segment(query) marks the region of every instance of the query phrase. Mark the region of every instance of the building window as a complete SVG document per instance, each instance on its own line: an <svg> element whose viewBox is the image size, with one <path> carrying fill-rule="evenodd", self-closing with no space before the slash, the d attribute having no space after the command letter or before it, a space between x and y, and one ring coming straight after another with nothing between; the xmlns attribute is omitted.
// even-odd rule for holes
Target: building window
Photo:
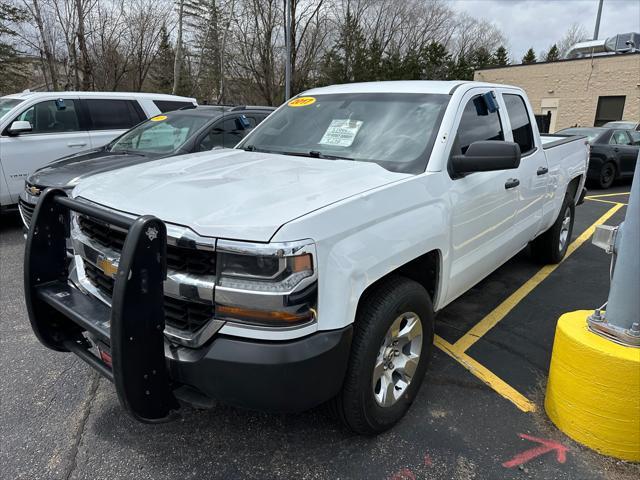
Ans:
<svg viewBox="0 0 640 480"><path fill-rule="evenodd" d="M624 107L626 96L599 96L594 125L597 127L601 126L608 122L622 120L623 116Z"/></svg>

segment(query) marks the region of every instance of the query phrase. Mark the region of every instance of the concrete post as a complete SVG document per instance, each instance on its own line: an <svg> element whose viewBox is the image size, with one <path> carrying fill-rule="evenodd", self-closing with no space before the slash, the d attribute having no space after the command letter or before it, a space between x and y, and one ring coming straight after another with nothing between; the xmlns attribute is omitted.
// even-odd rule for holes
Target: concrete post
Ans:
<svg viewBox="0 0 640 480"><path fill-rule="evenodd" d="M632 346L640 346L640 167L640 155L639 153L631 189L630 196L624 223L619 230L616 248L617 257L605 313L595 312L588 320L589 327L596 333L606 336L622 344Z"/></svg>

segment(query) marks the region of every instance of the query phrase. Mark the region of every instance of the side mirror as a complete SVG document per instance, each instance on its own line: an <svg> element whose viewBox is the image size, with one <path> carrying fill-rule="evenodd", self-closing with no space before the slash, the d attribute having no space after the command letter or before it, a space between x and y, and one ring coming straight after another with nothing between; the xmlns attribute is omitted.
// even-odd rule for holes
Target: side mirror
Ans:
<svg viewBox="0 0 640 480"><path fill-rule="evenodd" d="M516 143L512 142L489 140L475 142L470 145L464 155L455 155L452 157L451 166L454 173L460 175L473 172L515 169L519 167L521 156L520 146Z"/></svg>
<svg viewBox="0 0 640 480"><path fill-rule="evenodd" d="M31 132L32 130L32 125L27 121L22 121L15 121L9 126L8 133L11 135L18 135L22 133Z"/></svg>

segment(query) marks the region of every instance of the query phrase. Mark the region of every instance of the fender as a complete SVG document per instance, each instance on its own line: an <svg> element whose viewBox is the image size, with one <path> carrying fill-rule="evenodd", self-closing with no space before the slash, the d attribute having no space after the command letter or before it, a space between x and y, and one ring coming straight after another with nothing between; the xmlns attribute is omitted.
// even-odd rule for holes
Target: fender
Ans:
<svg viewBox="0 0 640 480"><path fill-rule="evenodd" d="M318 321L319 330L337 329L353 323L360 297L368 287L384 276L426 253L435 250L439 251L441 260L439 271L440 278L448 278L448 225L446 214L451 209L445 204L448 197L440 192L437 186L437 174L426 174L355 196L307 215L286 224L271 241L291 240L300 236L310 237L316 241L319 288ZM443 283L439 281L434 306L436 310L445 296L442 290Z"/></svg>

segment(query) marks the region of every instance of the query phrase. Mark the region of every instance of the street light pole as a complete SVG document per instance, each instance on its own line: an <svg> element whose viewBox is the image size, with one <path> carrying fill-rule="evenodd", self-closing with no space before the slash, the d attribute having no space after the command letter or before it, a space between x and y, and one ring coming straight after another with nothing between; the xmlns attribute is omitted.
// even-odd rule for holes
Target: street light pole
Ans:
<svg viewBox="0 0 640 480"><path fill-rule="evenodd" d="M597 40L598 39L601 16L603 5L603 0L599 0L599 4L598 9L595 26L593 38L593 40Z"/></svg>
<svg viewBox="0 0 640 480"><path fill-rule="evenodd" d="M285 6L286 28L285 27L286 35L285 41L286 47L285 74L285 101L289 100L291 93L291 0L285 0Z"/></svg>

